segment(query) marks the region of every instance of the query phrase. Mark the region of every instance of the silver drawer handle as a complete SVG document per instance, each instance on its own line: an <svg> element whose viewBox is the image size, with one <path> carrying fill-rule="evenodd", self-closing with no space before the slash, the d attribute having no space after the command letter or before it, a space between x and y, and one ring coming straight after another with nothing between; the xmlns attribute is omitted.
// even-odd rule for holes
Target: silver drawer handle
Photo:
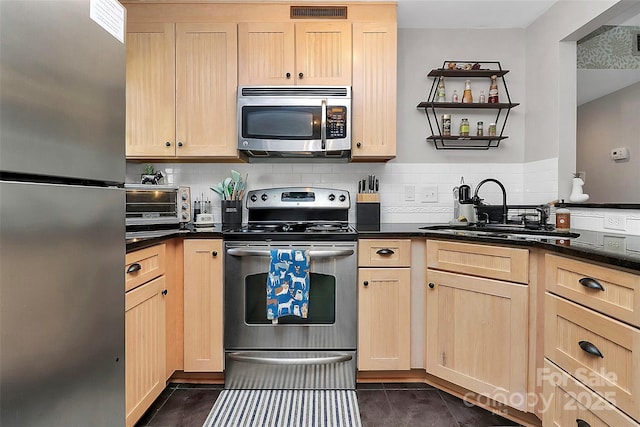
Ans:
<svg viewBox="0 0 640 427"><path fill-rule="evenodd" d="M308 253L310 258L327 258L341 256L346 256L354 254L354 249L336 249L334 250L309 250ZM227 249L227 254L240 257L247 256L270 257L271 251L267 249L236 248Z"/></svg>
<svg viewBox="0 0 640 427"><path fill-rule="evenodd" d="M283 357L285 358L271 357L265 357L253 356L241 353L230 353L226 356L231 360L242 362L273 365L317 365L336 364L352 360L352 355L346 354L339 354L323 357L293 358Z"/></svg>

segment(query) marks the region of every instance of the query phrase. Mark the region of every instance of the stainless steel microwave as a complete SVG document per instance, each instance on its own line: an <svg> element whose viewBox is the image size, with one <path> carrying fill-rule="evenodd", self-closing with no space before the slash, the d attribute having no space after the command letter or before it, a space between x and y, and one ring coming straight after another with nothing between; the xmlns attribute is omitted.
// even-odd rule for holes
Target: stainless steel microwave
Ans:
<svg viewBox="0 0 640 427"><path fill-rule="evenodd" d="M348 159L351 151L351 86L239 86L237 107L238 129L238 150L251 160L262 158L330 158Z"/></svg>

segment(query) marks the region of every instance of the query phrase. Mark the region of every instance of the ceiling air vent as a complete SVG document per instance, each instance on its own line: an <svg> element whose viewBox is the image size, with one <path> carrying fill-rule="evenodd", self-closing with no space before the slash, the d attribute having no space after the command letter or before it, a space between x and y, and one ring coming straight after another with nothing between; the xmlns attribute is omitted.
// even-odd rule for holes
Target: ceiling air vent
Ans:
<svg viewBox="0 0 640 427"><path fill-rule="evenodd" d="M633 31L632 34L632 55L636 56L640 56L640 31Z"/></svg>
<svg viewBox="0 0 640 427"><path fill-rule="evenodd" d="M347 6L290 6L290 19L347 19Z"/></svg>

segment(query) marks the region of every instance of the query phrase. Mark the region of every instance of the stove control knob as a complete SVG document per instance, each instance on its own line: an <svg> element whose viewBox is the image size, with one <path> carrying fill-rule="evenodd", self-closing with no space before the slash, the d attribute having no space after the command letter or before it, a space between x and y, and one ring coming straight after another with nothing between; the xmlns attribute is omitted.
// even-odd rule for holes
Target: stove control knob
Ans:
<svg viewBox="0 0 640 427"><path fill-rule="evenodd" d="M263 193L261 197L262 201L266 201L268 198L267 194L265 193Z"/></svg>
<svg viewBox="0 0 640 427"><path fill-rule="evenodd" d="M252 202L256 202L257 200L257 196L254 194L252 194L250 198Z"/></svg>
<svg viewBox="0 0 640 427"><path fill-rule="evenodd" d="M346 196L343 194L339 196L339 200L340 202L344 202L346 200Z"/></svg>
<svg viewBox="0 0 640 427"><path fill-rule="evenodd" d="M330 194L328 197L330 201L334 201L335 200L335 196L334 194Z"/></svg>

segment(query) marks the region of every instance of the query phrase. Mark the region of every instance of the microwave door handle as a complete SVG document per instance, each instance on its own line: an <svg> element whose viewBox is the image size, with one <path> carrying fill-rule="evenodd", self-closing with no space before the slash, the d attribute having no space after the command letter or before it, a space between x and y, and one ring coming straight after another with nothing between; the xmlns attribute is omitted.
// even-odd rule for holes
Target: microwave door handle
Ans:
<svg viewBox="0 0 640 427"><path fill-rule="evenodd" d="M321 112L321 146L322 150L326 150L326 138L327 116L327 103L325 99L324 98L321 102L322 107Z"/></svg>

